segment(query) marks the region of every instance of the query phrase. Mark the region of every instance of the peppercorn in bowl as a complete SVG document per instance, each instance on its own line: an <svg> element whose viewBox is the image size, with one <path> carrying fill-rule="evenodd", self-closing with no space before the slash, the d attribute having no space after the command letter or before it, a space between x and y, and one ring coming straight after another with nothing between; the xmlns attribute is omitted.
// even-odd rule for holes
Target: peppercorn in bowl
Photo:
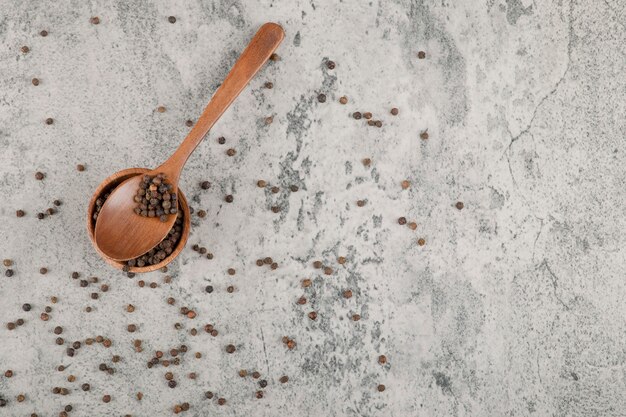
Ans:
<svg viewBox="0 0 626 417"><path fill-rule="evenodd" d="M149 272L162 268L175 259L184 247L188 238L190 229L190 218L184 214L189 212L187 200L179 188L178 193L178 210L176 220L168 235L154 248L147 253L137 258L127 261L120 261L114 260L105 255L97 246L95 242L95 227L99 211L109 194L120 184L132 176L145 174L150 170L143 168L131 168L119 172L105 179L97 188L88 206L87 215L87 228L90 240L95 249L105 261L114 267L128 272L139 273Z"/></svg>

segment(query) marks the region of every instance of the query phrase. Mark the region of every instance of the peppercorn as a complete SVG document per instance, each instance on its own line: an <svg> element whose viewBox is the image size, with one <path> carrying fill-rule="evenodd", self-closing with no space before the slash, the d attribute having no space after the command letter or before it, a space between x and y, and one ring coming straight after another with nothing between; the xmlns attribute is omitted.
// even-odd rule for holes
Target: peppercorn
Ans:
<svg viewBox="0 0 626 417"><path fill-rule="evenodd" d="M284 375L279 379L280 382L284 384L285 383L287 383L289 379L288 376Z"/></svg>
<svg viewBox="0 0 626 417"><path fill-rule="evenodd" d="M326 95L322 93L320 93L317 97L318 102L323 103L326 101Z"/></svg>
<svg viewBox="0 0 626 417"><path fill-rule="evenodd" d="M91 298L95 300L98 299L99 295L100 294L93 292L95 293L91 293L90 296Z"/></svg>
<svg viewBox="0 0 626 417"><path fill-rule="evenodd" d="M196 379L197 375L195 372L192 372L188 374L188 378L194 380L192 379Z"/></svg>
<svg viewBox="0 0 626 417"><path fill-rule="evenodd" d="M297 300L297 304L302 305L306 304L307 301L305 297L303 296L301 297Z"/></svg>
<svg viewBox="0 0 626 417"><path fill-rule="evenodd" d="M345 96L341 96L339 100L340 104L344 105L347 104L348 100L349 99Z"/></svg>
<svg viewBox="0 0 626 417"><path fill-rule="evenodd" d="M331 275L333 273L333 269L329 267L325 267L324 270L324 274L327 275Z"/></svg>
<svg viewBox="0 0 626 417"><path fill-rule="evenodd" d="M218 143L222 145L225 144L226 140L224 137L219 137L218 139Z"/></svg>
<svg viewBox="0 0 626 417"><path fill-rule="evenodd" d="M403 180L401 183L402 190L403 189L408 189L410 186L410 182L407 180Z"/></svg>
<svg viewBox="0 0 626 417"><path fill-rule="evenodd" d="M206 258L210 260L213 259L213 254L211 253L207 253L206 256Z"/></svg>
<svg viewBox="0 0 626 417"><path fill-rule="evenodd" d="M135 332L137 330L137 326L134 324L129 324L127 327L127 331L133 333L131 332Z"/></svg>
<svg viewBox="0 0 626 417"><path fill-rule="evenodd" d="M16 213L16 217L18 217L19 218L24 216L25 214L26 213L22 210L17 210Z"/></svg>
<svg viewBox="0 0 626 417"><path fill-rule="evenodd" d="M313 267L316 269L320 269L322 266L322 262L318 260L313 262Z"/></svg>
<svg viewBox="0 0 626 417"><path fill-rule="evenodd" d="M99 17L95 16L95 17L90 18L90 23L94 24L95 25L96 25L100 23L100 21Z"/></svg>
<svg viewBox="0 0 626 417"><path fill-rule="evenodd" d="M238 375L243 378L247 376L247 370L242 370L244 369L240 370L239 369Z"/></svg>
<svg viewBox="0 0 626 417"><path fill-rule="evenodd" d="M85 170L85 166L83 164L79 164L77 165L77 169L80 173L81 172Z"/></svg>
<svg viewBox="0 0 626 417"><path fill-rule="evenodd" d="M273 116L270 116L266 117L264 121L266 125L268 125L272 124L273 120Z"/></svg>
<svg viewBox="0 0 626 417"><path fill-rule="evenodd" d="M230 354L234 353L236 351L236 347L234 345L230 344L226 346L226 352Z"/></svg>
<svg viewBox="0 0 626 417"><path fill-rule="evenodd" d="M279 55L275 53L273 53L271 54L269 59L272 61L276 62L281 60L281 59Z"/></svg>
<svg viewBox="0 0 626 417"><path fill-rule="evenodd" d="M38 180L43 180L45 176L45 174L41 172L39 172L39 171L35 173L35 179Z"/></svg>
<svg viewBox="0 0 626 417"><path fill-rule="evenodd" d="M261 390L257 391L256 391L255 395L257 399L262 399L263 397L263 391L259 391Z"/></svg>
<svg viewBox="0 0 626 417"><path fill-rule="evenodd" d="M143 393L142 392L138 392L136 395L137 400L141 401L143 397Z"/></svg>
<svg viewBox="0 0 626 417"><path fill-rule="evenodd" d="M357 120L358 120L362 118L362 114L358 111L353 113L353 118Z"/></svg>
<svg viewBox="0 0 626 417"><path fill-rule="evenodd" d="M103 402L105 403L109 403L111 400L111 396L109 395L104 395L103 398Z"/></svg>
<svg viewBox="0 0 626 417"><path fill-rule="evenodd" d="M234 199L232 195L228 195L225 197L225 201L228 203L232 203L234 200Z"/></svg>
<svg viewBox="0 0 626 417"><path fill-rule="evenodd" d="M49 319L49 315L45 313L41 313L40 318L43 321L48 321Z"/></svg>
<svg viewBox="0 0 626 417"><path fill-rule="evenodd" d="M271 188L271 192L275 194L279 192L280 188L279 190L279 187L274 186Z"/></svg>
<svg viewBox="0 0 626 417"><path fill-rule="evenodd" d="M268 384L267 380L261 380L260 382L259 380L259 385L261 388L265 388Z"/></svg>
<svg viewBox="0 0 626 417"><path fill-rule="evenodd" d="M264 265L263 260L261 259L257 259L256 261L256 265L260 267Z"/></svg>
<svg viewBox="0 0 626 417"><path fill-rule="evenodd" d="M257 371L255 371L252 373L252 377L255 379L256 379L260 378L261 374Z"/></svg>
<svg viewBox="0 0 626 417"><path fill-rule="evenodd" d="M418 245L420 246L424 246L426 242L425 239L421 238L420 237L417 241Z"/></svg>
<svg viewBox="0 0 626 417"><path fill-rule="evenodd" d="M218 400L218 404L221 405L225 405L226 401L224 398L219 398Z"/></svg>
<svg viewBox="0 0 626 417"><path fill-rule="evenodd" d="M424 131L420 133L420 138L424 140L428 139L429 137L429 135L427 131Z"/></svg>
<svg viewBox="0 0 626 417"><path fill-rule="evenodd" d="M317 318L317 313L314 311L308 313L308 317L312 320L316 320Z"/></svg>
<svg viewBox="0 0 626 417"><path fill-rule="evenodd" d="M25 303L24 305L23 303L22 309L27 312L31 310L31 305L27 303Z"/></svg>
<svg viewBox="0 0 626 417"><path fill-rule="evenodd" d="M211 391L206 391L205 393L205 397L208 399L212 399L214 395Z"/></svg>
<svg viewBox="0 0 626 417"><path fill-rule="evenodd" d="M38 78L33 78L31 81L31 82L34 86L38 86L40 82Z"/></svg>
<svg viewBox="0 0 626 417"><path fill-rule="evenodd" d="M168 19L169 23L173 23L172 24L176 22L176 17L172 16L169 16Z"/></svg>
<svg viewBox="0 0 626 417"><path fill-rule="evenodd" d="M418 58L420 59L424 59L426 57L426 53L423 51L419 51L418 54Z"/></svg>
<svg viewBox="0 0 626 417"><path fill-rule="evenodd" d="M399 111L398 112L398 108L395 108L395 107L391 109L390 112L391 114L395 116L396 115L398 115Z"/></svg>
<svg viewBox="0 0 626 417"><path fill-rule="evenodd" d="M417 223L413 222L409 222L411 223L408 223L408 227L412 230L416 230L417 226Z"/></svg>
<svg viewBox="0 0 626 417"><path fill-rule="evenodd" d="M128 304L126 308L126 311L130 313L131 313L135 311L135 307L131 304Z"/></svg>
<svg viewBox="0 0 626 417"><path fill-rule="evenodd" d="M228 286L227 288L227 292L229 293L233 293L234 291L234 286Z"/></svg>
<svg viewBox="0 0 626 417"><path fill-rule="evenodd" d="M306 287L310 287L312 283L313 282L309 279L305 279L303 280L302 281L302 286L306 288Z"/></svg>
<svg viewBox="0 0 626 417"><path fill-rule="evenodd" d="M364 200L358 200L357 202L357 206L360 207L364 207L366 203L366 201Z"/></svg>
<svg viewBox="0 0 626 417"><path fill-rule="evenodd" d="M58 345L63 345L64 343L64 339L60 337L59 337L55 339L55 343Z"/></svg>
<svg viewBox="0 0 626 417"><path fill-rule="evenodd" d="M157 108L157 112L162 113L164 113L166 110L167 109L163 106L158 106Z"/></svg>
<svg viewBox="0 0 626 417"><path fill-rule="evenodd" d="M21 48L21 52L25 53L25 54L29 52L30 50L31 49L27 46L22 46Z"/></svg>
<svg viewBox="0 0 626 417"><path fill-rule="evenodd" d="M264 87L267 89L272 89L273 87L273 83L268 81L264 83Z"/></svg>
<svg viewBox="0 0 626 417"><path fill-rule="evenodd" d="M191 120L186 120L185 124L187 127L191 127L193 125L193 121Z"/></svg>
<svg viewBox="0 0 626 417"><path fill-rule="evenodd" d="M380 355L378 358L378 363L381 364L385 364L387 361L387 359L385 355Z"/></svg>
<svg viewBox="0 0 626 417"><path fill-rule="evenodd" d="M458 210L462 210L464 207L464 203L460 201L455 204L457 205L455 205Z"/></svg>
<svg viewBox="0 0 626 417"><path fill-rule="evenodd" d="M40 36L45 37L48 35L48 31L44 30L43 29L40 33Z"/></svg>
<svg viewBox="0 0 626 417"><path fill-rule="evenodd" d="M8 370L4 372L6 373L4 374L6 378L11 378L13 376L13 372L12 370Z"/></svg>
<svg viewBox="0 0 626 417"><path fill-rule="evenodd" d="M344 290L343 293L343 297L347 299L351 298L353 294L352 295L352 291L348 289L349 290Z"/></svg>
<svg viewBox="0 0 626 417"><path fill-rule="evenodd" d="M227 155L231 157L235 155L236 154L236 150L232 148L229 148L226 153Z"/></svg>
<svg viewBox="0 0 626 417"><path fill-rule="evenodd" d="M204 190L205 190L209 189L211 185L209 181L204 181L200 183L200 187Z"/></svg>
<svg viewBox="0 0 626 417"><path fill-rule="evenodd" d="M403 225L404 225L408 222L407 221L405 217L402 217L398 218L398 224Z"/></svg>
<svg viewBox="0 0 626 417"><path fill-rule="evenodd" d="M236 272L235 269L231 268L230 267L227 271L230 276L235 275Z"/></svg>
<svg viewBox="0 0 626 417"><path fill-rule="evenodd" d="M54 200L53 203L55 206L59 206L63 203L59 200Z"/></svg>
<svg viewBox="0 0 626 417"><path fill-rule="evenodd" d="M19 394L17 397L17 401L19 402L23 402L25 400L25 396L23 394Z"/></svg>
<svg viewBox="0 0 626 417"><path fill-rule="evenodd" d="M209 285L205 287L205 291L208 293L212 293L213 291L213 286Z"/></svg>
<svg viewBox="0 0 626 417"><path fill-rule="evenodd" d="M362 317L358 314L353 314L352 319L354 321L359 321L361 318Z"/></svg>
<svg viewBox="0 0 626 417"><path fill-rule="evenodd" d="M48 125L52 125L54 123L54 119L50 118L47 118L45 121L46 124Z"/></svg>
<svg viewBox="0 0 626 417"><path fill-rule="evenodd" d="M174 388L177 386L177 382L175 380L171 380L168 382L168 386L173 389Z"/></svg>
<svg viewBox="0 0 626 417"><path fill-rule="evenodd" d="M206 217L206 211L204 210L199 210L197 213L198 217L202 218Z"/></svg>
<svg viewBox="0 0 626 417"><path fill-rule="evenodd" d="M386 388L385 385L381 384L379 384L377 388L378 391L381 392L385 391Z"/></svg>

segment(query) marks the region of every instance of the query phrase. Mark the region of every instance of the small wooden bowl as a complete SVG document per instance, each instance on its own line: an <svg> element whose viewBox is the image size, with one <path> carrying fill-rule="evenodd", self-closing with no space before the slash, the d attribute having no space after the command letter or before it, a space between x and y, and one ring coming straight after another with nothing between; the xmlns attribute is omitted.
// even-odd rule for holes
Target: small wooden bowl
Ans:
<svg viewBox="0 0 626 417"><path fill-rule="evenodd" d="M95 227L95 222L93 218L96 200L102 195L108 191L112 191L120 183L133 176L151 171L145 168L130 168L118 172L105 179L97 188L92 197L89 203L87 214L87 230L92 244L98 253L107 263L116 268L121 270L125 266L124 262L114 260L106 256L96 245L94 233ZM161 268L167 265L177 257L184 247L187 241L190 231L190 216L188 204L183 192L179 187L178 194L179 209L184 213L183 228L180 240L170 255L158 264L141 267L133 267L129 268L129 272L140 273L150 272Z"/></svg>

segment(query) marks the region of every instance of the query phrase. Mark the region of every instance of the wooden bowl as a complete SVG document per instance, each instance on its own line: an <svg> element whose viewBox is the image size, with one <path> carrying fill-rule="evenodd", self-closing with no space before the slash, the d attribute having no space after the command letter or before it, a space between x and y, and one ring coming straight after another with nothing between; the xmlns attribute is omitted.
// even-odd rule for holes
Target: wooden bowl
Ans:
<svg viewBox="0 0 626 417"><path fill-rule="evenodd" d="M87 230L92 244L98 253L107 263L116 268L121 270L125 266L124 262L114 260L108 257L100 250L96 244L94 232L95 228L95 222L93 218L96 200L105 193L112 190L123 181L133 176L151 171L145 168L130 168L116 173L107 178L98 186L89 203L87 213ZM169 256L159 263L142 267L133 267L129 268L129 272L140 273L150 272L161 268L167 265L177 257L184 247L187 241L190 230L190 214L188 204L183 192L178 188L178 199L179 209L184 215L182 232L181 237L177 245Z"/></svg>

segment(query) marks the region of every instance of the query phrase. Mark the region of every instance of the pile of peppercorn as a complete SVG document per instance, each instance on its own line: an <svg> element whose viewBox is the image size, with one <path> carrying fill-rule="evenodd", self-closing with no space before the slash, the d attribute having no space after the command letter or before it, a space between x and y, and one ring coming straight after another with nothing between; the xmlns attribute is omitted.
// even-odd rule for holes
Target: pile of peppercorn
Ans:
<svg viewBox="0 0 626 417"><path fill-rule="evenodd" d="M160 173L155 176L144 175L133 201L138 202L138 206L134 209L135 213L145 217L153 217L157 216L163 223L168 220L168 214L174 214L178 213L177 201L177 197L176 193L172 193L173 186L165 182L166 177L164 173Z"/></svg>

